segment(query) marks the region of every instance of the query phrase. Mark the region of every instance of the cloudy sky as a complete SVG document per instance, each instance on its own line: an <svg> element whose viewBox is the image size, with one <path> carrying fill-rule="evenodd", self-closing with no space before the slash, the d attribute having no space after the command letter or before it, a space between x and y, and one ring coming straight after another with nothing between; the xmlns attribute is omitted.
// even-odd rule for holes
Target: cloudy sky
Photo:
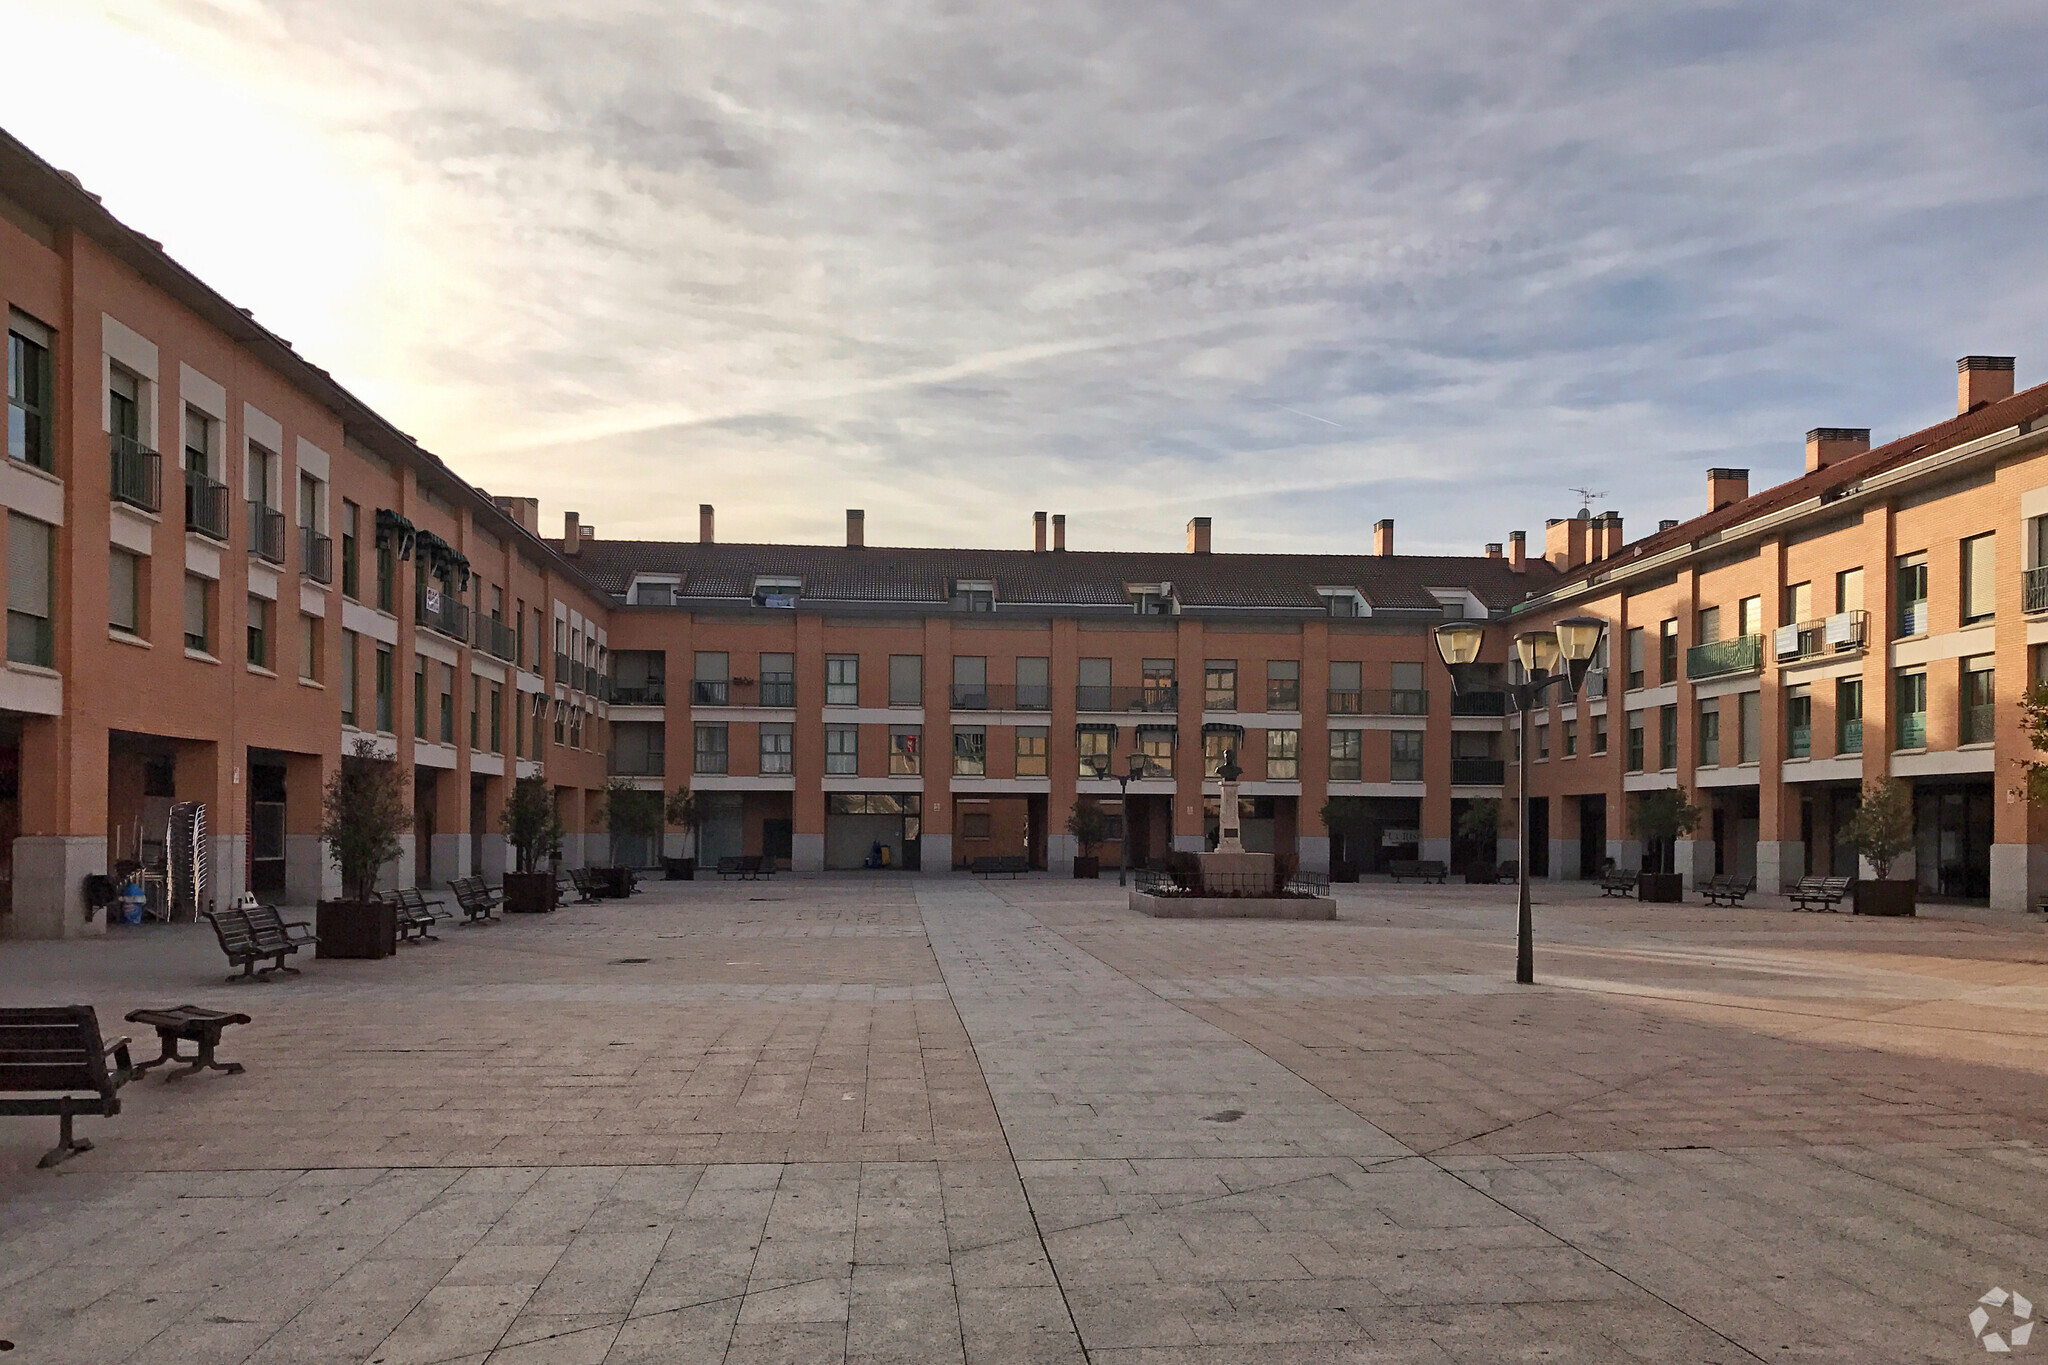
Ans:
<svg viewBox="0 0 2048 1365"><path fill-rule="evenodd" d="M1704 508L1706 466L1750 465L1759 484L1794 473L1809 426L1872 426L1879 441L1951 413L1957 355L2017 353L2022 385L2048 378L2048 18L2040 0L1679 3L1637 0L1129 4L1127 0L827 5L761 0L0 0L0 30L47 61L9 64L0 122L480 484L579 511L606 536L694 536L696 503L719 505L721 539L835 539L843 507L865 506L873 543L1027 544L1032 508L1067 512L1076 548L1177 546L1187 516L1212 515L1218 549L1351 549L1392 515L1401 549L1466 553L1576 507L1575 484L1601 490L1637 533Z"/></svg>

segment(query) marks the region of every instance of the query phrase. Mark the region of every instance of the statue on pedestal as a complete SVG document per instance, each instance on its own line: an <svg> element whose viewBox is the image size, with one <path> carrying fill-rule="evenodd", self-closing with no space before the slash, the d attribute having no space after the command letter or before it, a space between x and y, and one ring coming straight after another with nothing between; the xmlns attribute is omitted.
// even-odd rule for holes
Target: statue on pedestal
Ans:
<svg viewBox="0 0 2048 1365"><path fill-rule="evenodd" d="M1218 771L1220 786L1219 811L1219 838L1216 853L1243 853L1237 790L1242 771L1237 762L1235 747L1227 750Z"/></svg>

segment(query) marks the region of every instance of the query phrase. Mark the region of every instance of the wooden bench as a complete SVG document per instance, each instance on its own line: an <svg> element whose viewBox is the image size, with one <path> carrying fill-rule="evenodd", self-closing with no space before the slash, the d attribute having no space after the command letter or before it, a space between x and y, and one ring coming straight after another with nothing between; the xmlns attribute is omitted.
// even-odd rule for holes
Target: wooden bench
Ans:
<svg viewBox="0 0 2048 1365"><path fill-rule="evenodd" d="M265 979L271 970L299 975L298 969L285 966L285 959L295 954L301 946L282 926L259 933L253 924L249 910L231 908L201 913L213 926L220 946L230 963L243 969L239 976L231 975L227 980L237 982ZM258 969L256 964L269 959L272 965Z"/></svg>
<svg viewBox="0 0 2048 1365"><path fill-rule="evenodd" d="M501 894L489 887L481 876L451 880L449 885L465 918L462 928L485 922L497 922L497 912L502 902Z"/></svg>
<svg viewBox="0 0 2048 1365"><path fill-rule="evenodd" d="M743 880L753 880L773 875L773 870L761 855L725 856L718 860L717 871L721 879L735 877Z"/></svg>
<svg viewBox="0 0 2048 1365"><path fill-rule="evenodd" d="M1388 866L1389 875L1397 882L1412 878L1427 882L1442 884L1446 881L1447 867L1443 862L1435 860L1392 860Z"/></svg>
<svg viewBox="0 0 2048 1365"><path fill-rule="evenodd" d="M1740 904L1755 887L1756 881L1755 877L1742 878L1732 874L1710 877L1699 889L1708 904L1732 908Z"/></svg>
<svg viewBox="0 0 2048 1365"><path fill-rule="evenodd" d="M1619 869L1611 867L1602 873L1599 882L1603 897L1616 897L1627 898L1634 894L1638 886L1638 872L1625 872Z"/></svg>
<svg viewBox="0 0 2048 1365"><path fill-rule="evenodd" d="M1023 855L978 856L969 861L968 870L984 879L995 876L1017 877L1030 872L1029 859Z"/></svg>
<svg viewBox="0 0 2048 1365"><path fill-rule="evenodd" d="M133 1076L126 1036L107 1043L102 1040L95 1010L89 1005L0 1009L0 1116L57 1116L60 1121L60 1142L37 1162L40 1169L53 1167L76 1153L93 1149L91 1141L73 1136L73 1116L88 1113L110 1118L120 1112L119 1088Z"/></svg>
<svg viewBox="0 0 2048 1365"><path fill-rule="evenodd" d="M1832 877L1820 878L1808 877L1800 879L1787 894L1797 908L1804 910L1831 911L1836 909L1849 890L1851 879L1844 877Z"/></svg>
<svg viewBox="0 0 2048 1365"><path fill-rule="evenodd" d="M417 887L395 889L384 894L383 899L394 907L400 941L416 941L438 940L438 936L431 931L439 920L451 918L442 899L429 897Z"/></svg>
<svg viewBox="0 0 2048 1365"><path fill-rule="evenodd" d="M566 873L570 886L576 894L580 903L592 903L600 899L600 889L592 876L586 868L569 868Z"/></svg>

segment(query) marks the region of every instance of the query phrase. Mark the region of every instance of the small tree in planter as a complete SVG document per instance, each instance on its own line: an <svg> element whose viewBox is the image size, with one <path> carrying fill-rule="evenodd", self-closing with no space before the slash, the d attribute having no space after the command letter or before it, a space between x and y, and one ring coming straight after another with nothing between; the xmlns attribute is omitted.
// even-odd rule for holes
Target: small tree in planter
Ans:
<svg viewBox="0 0 2048 1365"><path fill-rule="evenodd" d="M665 801L660 791L641 791L629 779L615 777L607 784L604 801L604 815L612 864L607 869L610 894L621 899L631 893L632 869L620 858L620 850L628 841L636 839L658 841L664 828Z"/></svg>
<svg viewBox="0 0 2048 1365"><path fill-rule="evenodd" d="M342 878L343 899L318 902L315 927L320 940L318 957L384 957L396 951L396 906L377 902L374 887L381 868L401 855L403 835L413 824L403 776L396 762L380 757L372 740L359 738L329 780L323 794L323 821L320 833Z"/></svg>
<svg viewBox="0 0 2048 1365"><path fill-rule="evenodd" d="M506 873L503 880L505 908L514 913L541 913L555 908L555 885L553 872L541 870L541 864L559 854L564 832L553 790L540 775L518 778L501 815L501 826L513 851L515 871Z"/></svg>
<svg viewBox="0 0 2048 1365"><path fill-rule="evenodd" d="M693 880L698 848L697 833L703 821L703 811L696 797L685 784L668 794L663 806L663 823L683 830L689 837L689 852L686 856L673 859L663 856L663 864L668 879Z"/></svg>
<svg viewBox="0 0 2048 1365"><path fill-rule="evenodd" d="M1339 798L1327 799L1318 812L1326 830L1332 836L1341 836L1344 847L1344 856L1340 859L1333 854L1330 863L1330 881L1335 882L1357 882L1359 871L1355 843L1362 835L1362 828L1357 821L1352 804Z"/></svg>
<svg viewBox="0 0 2048 1365"><path fill-rule="evenodd" d="M1702 818L1702 809L1688 801L1682 788L1642 793L1635 806L1637 837L1656 850L1656 869L1652 871L1647 858L1638 879L1638 898L1646 902L1678 902L1682 900L1682 877L1674 871L1675 842L1681 837L1694 831Z"/></svg>
<svg viewBox="0 0 2048 1365"><path fill-rule="evenodd" d="M1889 874L1894 863L1914 848L1914 821L1910 795L1904 783L1886 777L1866 783L1861 803L1843 828L1843 838L1870 866L1875 878L1857 882L1855 902L1856 914L1913 916L1915 909L1915 882L1911 879L1891 879Z"/></svg>
<svg viewBox="0 0 2048 1365"><path fill-rule="evenodd" d="M1501 804L1498 798L1476 798L1467 801L1455 825L1455 835L1468 843L1491 845L1497 850L1498 830ZM1483 865L1475 864L1467 867L1465 875L1468 882L1491 884L1498 882L1498 865L1490 862Z"/></svg>
<svg viewBox="0 0 2048 1365"><path fill-rule="evenodd" d="M1067 830L1076 840L1078 852L1074 865L1074 877L1079 878L1095 878L1099 876L1100 864L1096 851L1109 838L1111 831L1110 819L1097 802L1086 798L1078 798L1067 820Z"/></svg>

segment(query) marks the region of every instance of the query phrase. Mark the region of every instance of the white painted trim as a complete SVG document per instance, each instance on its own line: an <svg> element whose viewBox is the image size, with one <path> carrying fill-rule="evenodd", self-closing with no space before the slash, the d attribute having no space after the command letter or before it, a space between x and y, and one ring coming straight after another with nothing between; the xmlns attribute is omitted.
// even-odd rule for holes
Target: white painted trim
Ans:
<svg viewBox="0 0 2048 1365"><path fill-rule="evenodd" d="M414 761L415 765L447 770L455 769L458 765L457 751L455 745L416 739L413 746Z"/></svg>
<svg viewBox="0 0 2048 1365"><path fill-rule="evenodd" d="M228 405L224 386L181 361L180 370L179 395L182 403L197 408L225 425L228 415ZM183 447L182 416L175 436L181 452ZM220 453L209 451L209 455Z"/></svg>
<svg viewBox="0 0 2048 1365"><path fill-rule="evenodd" d="M1008 711L955 709L949 713L954 723L1015 728L1050 728L1052 715L1047 711ZM907 724L911 722L897 720L896 724Z"/></svg>
<svg viewBox="0 0 2048 1365"><path fill-rule="evenodd" d="M1623 780L1623 788L1625 792L1670 790L1678 787L1677 775L1674 770L1625 774Z"/></svg>
<svg viewBox="0 0 2048 1365"><path fill-rule="evenodd" d="M473 751L470 760L470 768L473 774L502 777L504 773L504 756Z"/></svg>
<svg viewBox="0 0 2048 1365"><path fill-rule="evenodd" d="M121 503L112 503L110 507L109 543L143 556L152 555L153 533L159 518Z"/></svg>
<svg viewBox="0 0 2048 1365"><path fill-rule="evenodd" d="M1787 686L1804 685L1814 681L1825 681L1846 677L1861 677L1865 670L1866 652L1859 650L1855 655L1823 664L1817 661L1809 664L1796 661L1788 661L1779 665L1780 674Z"/></svg>
<svg viewBox="0 0 2048 1365"><path fill-rule="evenodd" d="M1701 788L1736 787L1754 787L1760 785L1759 768L1757 764L1696 768L1694 775L1694 785Z"/></svg>
<svg viewBox="0 0 2048 1365"><path fill-rule="evenodd" d="M300 435L295 441L295 459L297 470L326 484L330 484L331 459L328 452ZM323 488L322 495L324 500L328 490Z"/></svg>
<svg viewBox="0 0 2048 1365"><path fill-rule="evenodd" d="M1626 710L1647 709L1677 703L1677 684L1673 682L1629 691L1622 694L1621 703Z"/></svg>
<svg viewBox="0 0 2048 1365"><path fill-rule="evenodd" d="M687 778L692 791L772 792L781 791L792 792L796 789L794 775L740 776L725 774L692 774Z"/></svg>
<svg viewBox="0 0 2048 1365"><path fill-rule="evenodd" d="M472 650L471 655L470 670L472 675L503 685L508 681L506 667L478 651Z"/></svg>
<svg viewBox="0 0 2048 1365"><path fill-rule="evenodd" d="M358 740L368 739L373 742L375 757L389 761L395 761L399 755L396 735L362 731L345 725L341 733L341 753L351 755Z"/></svg>
<svg viewBox="0 0 2048 1365"><path fill-rule="evenodd" d="M419 629L414 632L415 653L452 667L459 666L461 659L459 649L451 642L427 630Z"/></svg>
<svg viewBox="0 0 2048 1365"><path fill-rule="evenodd" d="M0 505L53 526L63 526L65 513L65 484L58 477L18 460L0 456Z"/></svg>
<svg viewBox="0 0 2048 1365"><path fill-rule="evenodd" d="M221 551L217 545L203 537L188 532L185 541L185 567L187 571L217 582L221 581Z"/></svg>
<svg viewBox="0 0 2048 1365"><path fill-rule="evenodd" d="M1993 774L1996 770L1995 746L1983 745L1965 749L1939 750L1911 753L1893 753L1889 766L1892 775L1902 777L1975 774Z"/></svg>
<svg viewBox="0 0 2048 1365"><path fill-rule="evenodd" d="M243 411L243 429L245 441L256 444L275 455L282 461L285 455L282 423L245 401Z"/></svg>
<svg viewBox="0 0 2048 1365"><path fill-rule="evenodd" d="M1395 797L1402 798L1423 798L1427 793L1427 784L1423 782L1393 782L1331 781L1326 784L1326 795L1331 797L1346 796Z"/></svg>
<svg viewBox="0 0 2048 1365"><path fill-rule="evenodd" d="M1996 621L1971 626L1957 631L1896 641L1890 648L1890 662L1893 667L1908 667L1932 662L1994 652L1996 647Z"/></svg>
<svg viewBox="0 0 2048 1365"><path fill-rule="evenodd" d="M816 714L827 724L922 725L926 714L922 708L886 708L822 707ZM713 707L709 708L693 708L692 719L731 719L785 722L797 719L792 708L763 708Z"/></svg>
<svg viewBox="0 0 2048 1365"><path fill-rule="evenodd" d="M639 722L660 723L665 721L667 713L665 707L652 705L644 706L639 705L625 706L615 705L611 707L609 719L615 722Z"/></svg>
<svg viewBox="0 0 2048 1365"><path fill-rule="evenodd" d="M395 647L398 634L398 623L396 617L345 597L342 604L342 626L362 636Z"/></svg>
<svg viewBox="0 0 2048 1365"><path fill-rule="evenodd" d="M1457 717L1451 717L1451 730L1457 732L1505 733L1511 728L1513 717ZM1417 728L1413 723L1393 728L1408 730Z"/></svg>
<svg viewBox="0 0 2048 1365"><path fill-rule="evenodd" d="M278 599L280 582L278 571L268 566L252 562L248 567L247 586L249 594L275 603Z"/></svg>
<svg viewBox="0 0 2048 1365"><path fill-rule="evenodd" d="M51 670L8 662L0 671L0 710L51 716L63 715L63 687L61 675Z"/></svg>
<svg viewBox="0 0 2048 1365"><path fill-rule="evenodd" d="M158 346L110 315L103 312L101 348L104 358L112 360L154 385L160 384L160 363ZM102 388L108 387L103 381Z"/></svg>
<svg viewBox="0 0 2048 1365"><path fill-rule="evenodd" d="M516 690L521 693L546 695L547 690L545 680L541 675L522 669L516 673Z"/></svg>
<svg viewBox="0 0 2048 1365"><path fill-rule="evenodd" d="M1261 780L1241 782L1239 788L1240 795L1282 797L1291 797L1298 798L1301 794L1301 783L1297 780Z"/></svg>
<svg viewBox="0 0 2048 1365"><path fill-rule="evenodd" d="M302 581L299 588L299 606L303 614L323 619L327 616L327 596L325 592L312 585Z"/></svg>
<svg viewBox="0 0 2048 1365"><path fill-rule="evenodd" d="M860 777L839 775L823 777L821 781L821 790L826 793L859 793L870 792L922 794L925 789L924 778L920 776L901 775Z"/></svg>
<svg viewBox="0 0 2048 1365"><path fill-rule="evenodd" d="M1176 779L1171 778L1146 778L1129 782L1129 792L1134 795L1176 795L1178 790ZM1101 796L1119 794L1120 789L1117 781L1110 778L1080 777L1076 784L1077 793Z"/></svg>
<svg viewBox="0 0 2048 1365"><path fill-rule="evenodd" d="M1429 716L1364 716L1348 714L1329 717L1326 728L1331 731L1368 731L1381 732L1427 730ZM1453 717L1453 728L1471 728L1486 729L1500 724L1499 718L1475 718ZM1481 721L1477 726L1459 724L1473 720Z"/></svg>
<svg viewBox="0 0 2048 1365"><path fill-rule="evenodd" d="M1298 730L1302 728L1302 716L1300 712L1278 713L1254 713L1211 711L1202 712L1202 724L1225 724L1236 725L1246 730ZM1411 719L1426 722L1426 717L1415 717Z"/></svg>
<svg viewBox="0 0 2048 1365"><path fill-rule="evenodd" d="M1849 780L1860 782L1863 774L1862 754L1853 754L1814 759L1789 759L1784 761L1781 770L1781 782L1794 783Z"/></svg>
<svg viewBox="0 0 2048 1365"><path fill-rule="evenodd" d="M1503 796L1504 786L1453 785L1450 789L1449 795L1454 799L1497 799Z"/></svg>
<svg viewBox="0 0 2048 1365"><path fill-rule="evenodd" d="M1693 690L1695 700L1704 700L1750 692L1761 692L1761 674L1752 673L1738 677L1713 680L1696 685Z"/></svg>

